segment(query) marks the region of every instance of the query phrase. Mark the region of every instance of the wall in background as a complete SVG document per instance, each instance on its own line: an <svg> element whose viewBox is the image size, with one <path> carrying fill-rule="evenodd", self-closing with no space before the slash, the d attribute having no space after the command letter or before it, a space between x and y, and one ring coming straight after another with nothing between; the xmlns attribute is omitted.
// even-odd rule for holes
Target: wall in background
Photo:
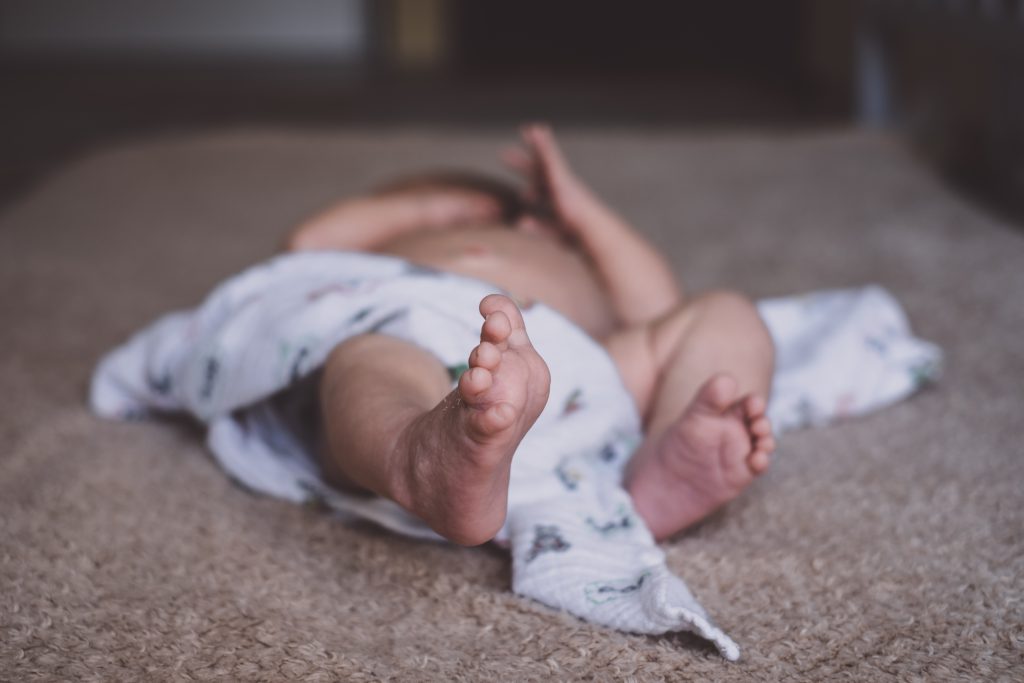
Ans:
<svg viewBox="0 0 1024 683"><path fill-rule="evenodd" d="M888 0L865 1L860 25L861 87L866 95L861 117L868 123L895 126L909 136L939 170L961 187L972 190L979 198L1009 214L1024 219L1024 0L945 1L941 0L895 3Z"/></svg>
<svg viewBox="0 0 1024 683"><path fill-rule="evenodd" d="M232 58L245 59L266 57L350 61L360 59L366 51L367 36L365 0L176 0L172 2L148 2L136 0L3 0L0 4L0 49L8 53L45 58L85 55L151 58Z"/></svg>

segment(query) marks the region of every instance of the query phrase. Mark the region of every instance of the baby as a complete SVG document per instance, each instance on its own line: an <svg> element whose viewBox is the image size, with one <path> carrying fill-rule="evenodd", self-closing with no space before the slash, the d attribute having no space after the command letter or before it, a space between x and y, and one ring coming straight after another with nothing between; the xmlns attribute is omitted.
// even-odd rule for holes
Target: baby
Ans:
<svg viewBox="0 0 1024 683"><path fill-rule="evenodd" d="M448 370L429 351L383 334L362 334L335 346L325 365L320 390L327 445L320 457L326 478L341 489L368 491L395 501L452 542L471 546L491 540L505 521L511 462L519 443L546 406L550 379L548 367L532 345L519 308L541 301L578 325L607 349L644 420L646 436L626 467L624 484L639 514L659 541L689 526L739 494L768 465L775 443L765 411L774 359L773 343L753 304L744 296L724 290L686 298L663 257L577 178L547 127L533 124L522 131L522 144L504 151L503 160L523 176L527 189L522 193L491 180L454 174L413 178L369 195L343 201L299 226L288 239L288 250L359 250L397 256L417 264L489 281L513 296L493 294L480 301L481 337L453 391Z"/></svg>

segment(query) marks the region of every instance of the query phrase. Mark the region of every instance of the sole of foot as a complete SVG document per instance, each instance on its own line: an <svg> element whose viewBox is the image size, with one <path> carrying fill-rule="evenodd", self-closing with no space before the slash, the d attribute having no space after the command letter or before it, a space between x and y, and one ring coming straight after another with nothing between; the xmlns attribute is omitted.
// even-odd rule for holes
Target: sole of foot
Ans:
<svg viewBox="0 0 1024 683"><path fill-rule="evenodd" d="M771 424L765 414L766 404L762 397L754 395L738 396L738 384L730 374L720 373L706 380L682 415L661 434L645 442L638 451L627 473L627 487L633 498L636 509L658 540L664 539L694 524L737 496L768 468L775 445Z"/></svg>
<svg viewBox="0 0 1024 683"><path fill-rule="evenodd" d="M547 402L550 383L549 369L530 342L521 313L511 298L497 294L484 297L479 306L484 320L478 345L469 353L468 368L459 379L457 387L437 406L412 422L400 439L405 460L394 498L447 539L463 545L477 545L492 539L505 521L511 461L520 441L532 426Z"/></svg>

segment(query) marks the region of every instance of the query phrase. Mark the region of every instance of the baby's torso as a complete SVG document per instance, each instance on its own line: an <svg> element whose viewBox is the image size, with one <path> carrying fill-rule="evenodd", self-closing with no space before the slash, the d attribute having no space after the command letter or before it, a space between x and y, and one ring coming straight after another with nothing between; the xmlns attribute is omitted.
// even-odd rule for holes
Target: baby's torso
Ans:
<svg viewBox="0 0 1024 683"><path fill-rule="evenodd" d="M414 263L491 282L504 289L525 304L536 300L560 312L596 338L603 338L615 328L615 317L600 281L586 257L557 239L540 234L530 234L500 226L425 231L406 235L381 245L375 251L400 257Z"/></svg>

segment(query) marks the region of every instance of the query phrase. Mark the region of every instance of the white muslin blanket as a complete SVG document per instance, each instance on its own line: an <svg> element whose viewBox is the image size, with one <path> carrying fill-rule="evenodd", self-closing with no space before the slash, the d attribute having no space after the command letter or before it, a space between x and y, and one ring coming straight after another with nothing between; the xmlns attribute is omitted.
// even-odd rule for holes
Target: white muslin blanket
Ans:
<svg viewBox="0 0 1024 683"><path fill-rule="evenodd" d="M92 408L103 417L129 419L166 411L187 411L207 425L209 447L220 464L236 479L252 489L295 501L321 501L345 516L369 519L397 533L438 540L436 533L390 501L344 494L325 485L313 455L317 433L316 385L319 369L334 345L351 336L374 331L405 339L434 353L456 377L480 335L479 300L500 289L484 282L418 267L396 258L352 252L286 254L250 268L219 285L197 309L165 315L102 358L90 387ZM712 641L727 660L739 657L739 647L715 625L681 580L668 569L663 555L621 485L622 468L641 439L640 418L610 358L596 342L556 312L538 303L523 311L530 338L549 366L552 378L549 403L513 457L507 519L496 540L512 552L513 591L596 623L630 632L657 634L688 629ZM758 306L777 344L777 371L768 412L778 430L825 422L838 416L860 414L904 397L938 373L941 356L936 346L913 338L899 304L880 287L870 287L762 301Z"/></svg>

